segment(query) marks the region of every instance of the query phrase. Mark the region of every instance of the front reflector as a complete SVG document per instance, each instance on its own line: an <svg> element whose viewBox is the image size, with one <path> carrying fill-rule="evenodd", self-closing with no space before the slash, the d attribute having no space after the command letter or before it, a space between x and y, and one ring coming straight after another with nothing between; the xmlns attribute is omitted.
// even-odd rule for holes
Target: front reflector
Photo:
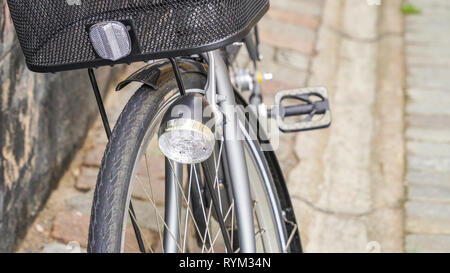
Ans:
<svg viewBox="0 0 450 273"><path fill-rule="evenodd" d="M123 23L115 21L108 22L104 22L93 25L90 29L90 33L89 33L92 44L95 50L100 57L108 60L115 61L130 55L132 48L131 43L131 39L126 26Z"/></svg>
<svg viewBox="0 0 450 273"><path fill-rule="evenodd" d="M169 120L165 127L160 133L158 142L161 152L168 158L176 162L184 164L195 164L200 163L208 159L211 155L213 151L215 143L215 138L213 133L210 128L199 122L191 119L181 118Z"/></svg>

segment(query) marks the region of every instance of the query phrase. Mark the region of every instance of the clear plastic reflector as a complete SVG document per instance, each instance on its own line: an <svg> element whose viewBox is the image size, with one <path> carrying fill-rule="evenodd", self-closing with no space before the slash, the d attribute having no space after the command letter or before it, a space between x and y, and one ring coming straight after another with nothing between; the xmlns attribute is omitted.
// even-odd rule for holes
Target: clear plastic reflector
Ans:
<svg viewBox="0 0 450 273"><path fill-rule="evenodd" d="M97 53L101 58L109 60L114 61L118 60L127 56L131 53L131 40L127 28L123 23L115 21L108 22L104 22L93 25L90 29L90 37L92 44L94 48Z"/></svg>
<svg viewBox="0 0 450 273"><path fill-rule="evenodd" d="M200 163L208 159L212 154L215 143L214 135L210 129L200 122L193 120L180 118L168 121L164 129L160 133L158 142L161 152L168 158L176 162L186 164L193 164Z"/></svg>

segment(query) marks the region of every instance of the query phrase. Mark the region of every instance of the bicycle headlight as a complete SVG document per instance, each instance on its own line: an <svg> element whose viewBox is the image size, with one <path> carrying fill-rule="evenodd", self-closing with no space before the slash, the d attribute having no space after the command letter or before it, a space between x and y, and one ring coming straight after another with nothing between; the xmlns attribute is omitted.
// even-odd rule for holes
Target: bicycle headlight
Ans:
<svg viewBox="0 0 450 273"><path fill-rule="evenodd" d="M205 111L209 105L203 97L197 94L189 94L183 97L168 110L164 117L160 127L158 143L161 151L166 157L176 162L184 164L195 164L200 163L208 159L211 155L214 149L215 143L215 138L212 127L207 125L214 124L214 118L212 114L205 118ZM208 118L213 121L209 123Z"/></svg>

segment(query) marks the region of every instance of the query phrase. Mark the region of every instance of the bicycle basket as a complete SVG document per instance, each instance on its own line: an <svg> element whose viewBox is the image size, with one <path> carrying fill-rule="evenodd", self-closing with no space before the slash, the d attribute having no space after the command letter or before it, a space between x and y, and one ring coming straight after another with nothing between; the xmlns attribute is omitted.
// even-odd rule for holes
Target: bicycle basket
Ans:
<svg viewBox="0 0 450 273"><path fill-rule="evenodd" d="M124 63L193 54L215 49L243 38L269 8L269 0L7 0L10 11L27 64L30 69L37 72L51 72ZM107 21L121 21L129 28L133 49L130 55L117 61L102 60L96 53L90 41L88 30L91 25Z"/></svg>

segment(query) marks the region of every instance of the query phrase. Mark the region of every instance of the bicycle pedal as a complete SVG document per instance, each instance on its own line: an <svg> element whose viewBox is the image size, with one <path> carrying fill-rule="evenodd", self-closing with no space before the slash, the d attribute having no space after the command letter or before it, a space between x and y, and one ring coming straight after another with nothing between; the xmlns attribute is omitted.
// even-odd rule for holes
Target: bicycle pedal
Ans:
<svg viewBox="0 0 450 273"><path fill-rule="evenodd" d="M328 96L328 90L324 87L309 87L290 90L278 91L275 97L276 108L272 111L271 116L276 118L279 129L283 132L296 132L321 129L329 127L331 124L331 114ZM285 105L286 100L298 100L302 104L292 105ZM287 122L285 119L289 117L300 117L301 119L294 122Z"/></svg>

